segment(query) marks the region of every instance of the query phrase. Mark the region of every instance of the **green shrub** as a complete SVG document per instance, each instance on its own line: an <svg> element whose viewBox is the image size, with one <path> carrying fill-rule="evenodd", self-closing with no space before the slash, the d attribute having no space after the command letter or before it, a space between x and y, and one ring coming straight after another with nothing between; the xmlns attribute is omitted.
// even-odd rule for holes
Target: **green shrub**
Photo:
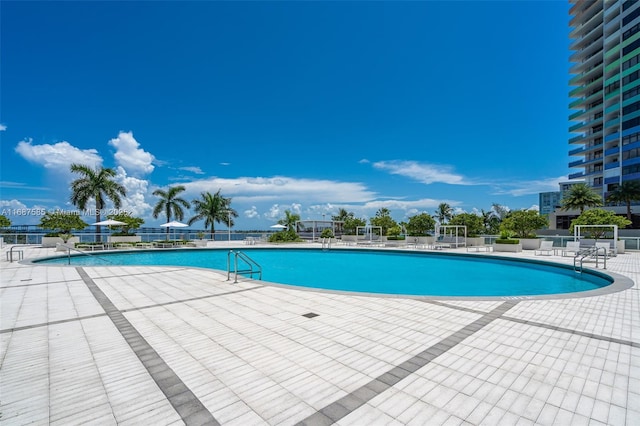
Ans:
<svg viewBox="0 0 640 426"><path fill-rule="evenodd" d="M501 239L497 239L496 242L498 244L519 244L520 241L517 239L509 239L511 238L506 239L500 238Z"/></svg>
<svg viewBox="0 0 640 426"><path fill-rule="evenodd" d="M330 229L328 228L324 228L320 236L320 238L333 238L334 236L333 231Z"/></svg>
<svg viewBox="0 0 640 426"><path fill-rule="evenodd" d="M291 230L282 230L284 231L277 232L269 236L269 242L298 242L302 241L296 233L295 231Z"/></svg>

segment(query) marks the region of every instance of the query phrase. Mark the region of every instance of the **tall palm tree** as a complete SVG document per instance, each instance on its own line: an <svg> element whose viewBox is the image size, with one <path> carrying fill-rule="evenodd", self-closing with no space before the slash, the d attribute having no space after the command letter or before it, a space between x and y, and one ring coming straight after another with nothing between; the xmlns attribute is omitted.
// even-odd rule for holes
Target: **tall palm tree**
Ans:
<svg viewBox="0 0 640 426"><path fill-rule="evenodd" d="M204 227L210 227L210 231L213 237L215 231L214 222L222 223L226 223L230 228L234 225L232 217L238 217L238 213L230 207L231 202L231 198L226 198L221 195L220 189L214 194L207 192L201 192L201 199L196 199L191 202L194 207L195 215L188 222L189 226L200 220L205 220Z"/></svg>
<svg viewBox="0 0 640 426"><path fill-rule="evenodd" d="M116 209L120 208L122 204L121 196L126 196L126 188L112 179L116 176L116 171L110 168L98 167L94 169L89 166L75 163L70 166L71 172L79 174L80 177L71 182L71 193L70 201L81 210L85 210L90 199L95 200L95 216L96 222L101 222L101 212L106 206L106 200L108 199L112 201ZM101 228L97 225L96 230L97 235L96 240L101 242Z"/></svg>
<svg viewBox="0 0 640 426"><path fill-rule="evenodd" d="M616 203L625 203L627 208L627 219L632 221L631 207L631 203L634 201L640 200L640 181L626 181L621 184L616 188L607 196L606 201Z"/></svg>
<svg viewBox="0 0 640 426"><path fill-rule="evenodd" d="M285 213L285 218L278 221L278 224L286 226L287 226L288 231L290 229L295 229L295 223L300 220L300 216L301 215L292 213L290 210L286 210Z"/></svg>
<svg viewBox="0 0 640 426"><path fill-rule="evenodd" d="M448 203L440 203L435 213L435 216L438 220L440 224L444 224L445 223L453 217L453 210L451 207Z"/></svg>
<svg viewBox="0 0 640 426"><path fill-rule="evenodd" d="M153 192L153 195L160 197L160 199L155 206L152 214L155 219L164 211L167 221L167 223L171 221L172 215L179 221L183 220L184 216L183 207L189 209L190 207L190 203L182 198L178 198L178 194L185 191L185 187L181 185L173 187L169 187L166 191L158 189ZM168 237L169 231L169 226L166 230Z"/></svg>
<svg viewBox="0 0 640 426"><path fill-rule="evenodd" d="M595 207L602 206L602 197L598 194L590 187L585 183L580 183L572 186L563 198L561 202L562 206L562 210L566 210L579 209L581 215L586 207Z"/></svg>

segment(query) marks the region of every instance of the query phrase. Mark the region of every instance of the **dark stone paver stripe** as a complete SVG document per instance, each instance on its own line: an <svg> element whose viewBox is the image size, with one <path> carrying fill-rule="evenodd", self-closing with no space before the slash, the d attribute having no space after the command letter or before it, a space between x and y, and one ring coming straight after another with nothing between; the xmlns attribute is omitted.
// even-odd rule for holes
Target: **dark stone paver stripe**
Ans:
<svg viewBox="0 0 640 426"><path fill-rule="evenodd" d="M430 363L434 359L451 349L468 337L486 326L516 305L518 301L507 301L461 329L422 352L381 375L353 392L337 400L296 424L296 426L319 426L333 424L349 414L373 398L391 387L414 372Z"/></svg>
<svg viewBox="0 0 640 426"><path fill-rule="evenodd" d="M220 424L186 385L124 316L81 267L77 267L76 270L91 292L140 360L173 407L187 425L216 425Z"/></svg>
<svg viewBox="0 0 640 426"><path fill-rule="evenodd" d="M515 317L503 316L501 319L519 323L531 326L539 327L581 336L590 338L633 347L640 348L640 343L622 339L599 335L591 333L570 329L563 327L548 324L516 318Z"/></svg>
<svg viewBox="0 0 640 426"><path fill-rule="evenodd" d="M633 347L640 347L640 343L622 339L609 337L562 327L535 321L526 320L508 316L502 316L500 319L515 322L535 327L545 328L551 330L577 335L590 338ZM485 314L485 312L470 308L462 307L441 302L426 300L423 302L461 311L479 314Z"/></svg>
<svg viewBox="0 0 640 426"><path fill-rule="evenodd" d="M102 313L86 316L71 318L63 320L51 321L52 322L34 324L26 326L17 327L8 329L4 329L0 330L0 334L20 331L40 327L53 325L77 321L105 316L107 314Z"/></svg>

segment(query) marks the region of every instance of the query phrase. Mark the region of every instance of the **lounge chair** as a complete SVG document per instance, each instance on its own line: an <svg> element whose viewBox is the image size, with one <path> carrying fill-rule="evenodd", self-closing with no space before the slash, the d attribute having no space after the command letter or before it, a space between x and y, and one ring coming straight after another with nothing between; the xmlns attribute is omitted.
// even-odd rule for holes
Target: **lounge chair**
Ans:
<svg viewBox="0 0 640 426"><path fill-rule="evenodd" d="M578 241L571 241L567 242L566 246L562 251L560 255L564 257L566 254L570 253L575 256L580 250L580 242Z"/></svg>
<svg viewBox="0 0 640 426"><path fill-rule="evenodd" d="M611 248L611 244L608 242L596 242L594 246L598 248L598 254L603 254L608 257L614 256L614 252ZM603 249L605 250L600 250Z"/></svg>
<svg viewBox="0 0 640 426"><path fill-rule="evenodd" d="M536 255L546 253L546 255L550 255L554 252L553 245L553 241L541 241L540 247L538 249L534 250L534 255Z"/></svg>

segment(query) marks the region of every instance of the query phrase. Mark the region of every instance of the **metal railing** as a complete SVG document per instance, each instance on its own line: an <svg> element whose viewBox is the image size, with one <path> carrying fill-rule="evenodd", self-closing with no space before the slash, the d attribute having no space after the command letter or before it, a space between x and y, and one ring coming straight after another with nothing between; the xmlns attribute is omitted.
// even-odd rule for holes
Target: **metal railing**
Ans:
<svg viewBox="0 0 640 426"><path fill-rule="evenodd" d="M603 260L603 269L606 269L607 249L603 247L591 247L578 251L574 257L574 271L582 273L583 271L583 263L586 258L593 257L595 256L596 264L596 268L598 268L599 262L599 253L602 249L604 251ZM578 260L579 262L579 268L578 265Z"/></svg>
<svg viewBox="0 0 640 426"><path fill-rule="evenodd" d="M263 279L262 278L262 267L256 262L243 252L239 251L229 250L227 257L227 281L229 281L232 273L236 274L235 275L234 283L238 283L238 274L249 274L249 278L253 278L253 274L255 273L259 274L259 280ZM242 260L246 265L247 269L242 269L242 270L238 268L238 259ZM232 263L231 259L232 254L234 258ZM256 270L253 270L255 266Z"/></svg>
<svg viewBox="0 0 640 426"><path fill-rule="evenodd" d="M77 252L83 255L88 256L92 258L98 259L105 262L110 263L114 263L102 257L92 254L86 252L75 248L76 247L69 246L65 244L60 245L60 246L67 249L68 266L69 265L71 264L71 252L72 250Z"/></svg>

